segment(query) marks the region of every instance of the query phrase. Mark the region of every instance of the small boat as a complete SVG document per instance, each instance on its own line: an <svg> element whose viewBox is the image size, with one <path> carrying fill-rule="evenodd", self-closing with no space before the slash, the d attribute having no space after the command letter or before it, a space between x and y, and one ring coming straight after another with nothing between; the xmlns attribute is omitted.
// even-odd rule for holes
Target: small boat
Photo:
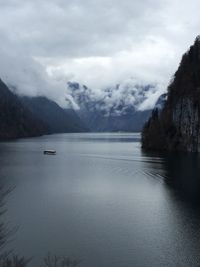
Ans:
<svg viewBox="0 0 200 267"><path fill-rule="evenodd" d="M43 153L47 155L56 155L56 151L54 150L44 150L44 152Z"/></svg>

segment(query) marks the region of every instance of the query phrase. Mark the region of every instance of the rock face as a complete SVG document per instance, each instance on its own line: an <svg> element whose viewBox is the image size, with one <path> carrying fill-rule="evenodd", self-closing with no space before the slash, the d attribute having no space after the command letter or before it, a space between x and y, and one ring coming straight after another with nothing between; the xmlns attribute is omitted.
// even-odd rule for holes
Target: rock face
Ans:
<svg viewBox="0 0 200 267"><path fill-rule="evenodd" d="M146 149L163 150L178 150L196 152L200 152L200 37L197 37L194 44L190 48L187 53L183 55L181 62L172 82L171 83L168 88L168 97L161 112L157 109L154 110L151 117L144 127L142 134L142 147Z"/></svg>

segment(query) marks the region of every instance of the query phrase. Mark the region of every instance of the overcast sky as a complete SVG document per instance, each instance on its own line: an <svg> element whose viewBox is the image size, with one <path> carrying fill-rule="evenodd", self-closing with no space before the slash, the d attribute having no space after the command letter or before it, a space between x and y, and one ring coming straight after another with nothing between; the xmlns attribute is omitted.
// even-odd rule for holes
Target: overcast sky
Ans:
<svg viewBox="0 0 200 267"><path fill-rule="evenodd" d="M8 83L17 87L19 91L30 95L39 94L49 94L56 98L61 98L65 90L65 84L67 80L78 81L96 89L121 82L132 77L142 83L158 83L160 90L164 90L171 77L178 66L182 55L189 47L200 32L200 0L194 0L113 0L33 0L0 0L0 76Z"/></svg>

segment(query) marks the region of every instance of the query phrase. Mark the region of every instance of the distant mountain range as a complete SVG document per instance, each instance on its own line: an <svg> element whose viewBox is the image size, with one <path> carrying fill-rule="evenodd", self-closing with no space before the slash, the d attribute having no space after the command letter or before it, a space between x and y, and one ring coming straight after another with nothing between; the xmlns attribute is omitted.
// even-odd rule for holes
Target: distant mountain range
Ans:
<svg viewBox="0 0 200 267"><path fill-rule="evenodd" d="M151 113L151 109L142 110L142 106L148 98L148 93L156 88L152 85L145 85L147 86L135 85L133 86L129 81L128 83L117 85L113 87L107 88L95 94L93 90L84 85L74 82L68 82L68 94L73 98L74 104L77 108L76 112L87 127L93 132L108 132L125 131L130 132L137 131L141 131L142 127L149 117Z"/></svg>
<svg viewBox="0 0 200 267"><path fill-rule="evenodd" d="M54 102L44 97L35 97L31 98L27 97L20 97L11 92L4 82L0 79L0 140L5 139L10 139L24 137L37 136L45 134L55 133L72 132L78 132L87 131L87 129L80 120L80 119L73 110L67 110L63 109L58 105Z"/></svg>
<svg viewBox="0 0 200 267"><path fill-rule="evenodd" d="M151 109L143 110L143 106L148 97L150 91L154 90L154 86L150 85L145 86L133 85L130 82L114 86L98 92L78 83L68 82L67 89L66 108L62 108L55 102L43 96L33 97L19 96L12 92L3 81L0 80L0 140L32 136L37 136L45 134L76 132L114 132L123 131L132 132L141 131L143 125L147 120L151 113ZM161 105L162 99L158 99L157 105Z"/></svg>

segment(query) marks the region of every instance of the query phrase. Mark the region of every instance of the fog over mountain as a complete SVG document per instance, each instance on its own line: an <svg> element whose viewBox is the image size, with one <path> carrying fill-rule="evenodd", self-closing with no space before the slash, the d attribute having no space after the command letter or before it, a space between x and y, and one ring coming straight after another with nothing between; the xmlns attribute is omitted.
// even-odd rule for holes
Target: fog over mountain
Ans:
<svg viewBox="0 0 200 267"><path fill-rule="evenodd" d="M138 83L137 80L131 79L127 79L120 84L114 85L111 87L103 88L100 90L96 90L89 88L85 85L80 84L75 82L68 82L67 87L67 92L68 94L66 98L72 104L73 108L77 110L86 108L86 106L92 110L92 109L101 111L105 117L110 115L114 116L125 115L130 108L132 108L136 111L141 111L148 110L153 108L160 95L160 91L158 89L158 85L154 84L146 84Z"/></svg>
<svg viewBox="0 0 200 267"><path fill-rule="evenodd" d="M89 88L76 82L68 82L68 86L67 90L68 94L66 98L70 106L74 108L85 125L93 132L106 132L128 131L128 132L135 131L140 131L150 115L153 101L152 100L154 97L155 101L158 99L158 92L156 85L147 85L139 84L133 79L129 79L120 84L100 90L100 91ZM148 102L150 98L152 102Z"/></svg>
<svg viewBox="0 0 200 267"><path fill-rule="evenodd" d="M199 0L193 0L192 4L188 1L174 1L144 0L128 1L110 0L85 1L77 0L73 1L59 0L54 0L50 2L46 0L9 0L0 2L0 36L1 40L0 55L0 77L17 93L30 96L46 96L65 107L66 85L68 81L75 81L85 85L93 90L93 96L105 97L105 89L121 85L132 77L135 84L154 85L151 92L141 109L155 105L155 96L164 92L169 80L174 72L182 54L199 32L200 18L198 14L200 4ZM117 97L119 90L112 96L112 100ZM127 101L133 101L130 94ZM111 104L107 100L108 107Z"/></svg>

